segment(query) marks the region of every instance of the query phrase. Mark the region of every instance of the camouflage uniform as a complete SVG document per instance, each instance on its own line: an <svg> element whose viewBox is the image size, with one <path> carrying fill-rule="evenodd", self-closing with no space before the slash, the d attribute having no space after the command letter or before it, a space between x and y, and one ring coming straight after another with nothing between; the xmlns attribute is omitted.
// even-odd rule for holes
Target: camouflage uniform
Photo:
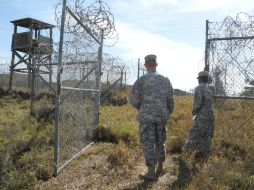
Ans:
<svg viewBox="0 0 254 190"><path fill-rule="evenodd" d="M133 106L139 110L138 117L140 124L140 138L147 166L151 166L156 165L157 161L165 161L165 152L166 130L166 124L174 108L173 89L169 79L164 77L156 72L149 72L138 79L135 83L132 90L130 101Z"/></svg>
<svg viewBox="0 0 254 190"><path fill-rule="evenodd" d="M184 151L197 149L205 155L207 155L210 151L212 140L212 136L214 125L214 114L213 109L214 93L212 89L210 88L209 84L203 83L200 84L200 85L195 88L194 95L193 111L192 112L193 115L196 116L191 129L187 140L183 148Z"/></svg>

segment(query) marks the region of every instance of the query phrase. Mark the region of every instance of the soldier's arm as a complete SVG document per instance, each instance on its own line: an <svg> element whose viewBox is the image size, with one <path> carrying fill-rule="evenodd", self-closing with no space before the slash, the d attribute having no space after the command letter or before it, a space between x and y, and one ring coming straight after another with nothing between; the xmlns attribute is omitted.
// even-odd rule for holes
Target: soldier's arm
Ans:
<svg viewBox="0 0 254 190"><path fill-rule="evenodd" d="M167 107L170 113L171 115L174 109L174 100L173 93L173 89L172 85L170 81L168 81L169 83L169 95L167 99Z"/></svg>
<svg viewBox="0 0 254 190"><path fill-rule="evenodd" d="M134 108L135 107L136 109L140 109L141 101L141 92L142 94L141 89L142 91L141 87L141 83L140 80L138 80L134 83L131 93L130 98L130 102Z"/></svg>
<svg viewBox="0 0 254 190"><path fill-rule="evenodd" d="M192 115L196 115L199 111L200 110L202 105L203 99L202 89L199 87L197 87L194 92L194 99L193 106Z"/></svg>

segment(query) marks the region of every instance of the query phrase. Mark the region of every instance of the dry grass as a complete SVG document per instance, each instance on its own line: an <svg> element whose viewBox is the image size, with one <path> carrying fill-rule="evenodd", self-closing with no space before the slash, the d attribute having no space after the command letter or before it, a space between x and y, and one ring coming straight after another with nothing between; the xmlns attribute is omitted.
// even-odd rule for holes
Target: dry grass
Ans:
<svg viewBox="0 0 254 190"><path fill-rule="evenodd" d="M29 115L30 111L29 107L31 102L27 100L14 99L7 97L0 99L0 103L1 107L0 112L0 189L32 189L40 177L38 169L44 170L44 176L47 171L51 178L52 170L52 161L53 157L52 140L53 123L50 121L42 125L34 118Z"/></svg>
<svg viewBox="0 0 254 190"><path fill-rule="evenodd" d="M180 153L183 145L185 141L188 131L192 124L192 118L191 114L192 108L192 97L175 97L175 108L173 114L172 114L168 124L168 140L167 142L168 152L173 153Z"/></svg>
<svg viewBox="0 0 254 190"><path fill-rule="evenodd" d="M86 151L84 155L75 160L55 178L51 178L52 173L53 145L52 137L53 123L50 121L42 126L38 121L29 116L29 101L5 98L0 99L1 110L0 115L0 123L1 179L0 184L2 189L107 189L167 189L174 188L190 190L209 189L240 189L244 190L254 189L254 121L253 117L254 109L253 103L240 101L220 102L216 112L216 125L212 153L206 162L202 163L195 161L193 154L186 155L179 161L171 161L173 155L180 152L192 123L191 117L192 97L176 97L175 110L167 126L168 130L167 149L168 156L166 163L167 173L160 178L158 182L145 186L141 184L137 177L140 172L144 171L144 164L139 142L139 134L138 123L136 119L137 112L128 104L122 107L108 106L101 106L100 127L98 135L104 143L98 142Z"/></svg>

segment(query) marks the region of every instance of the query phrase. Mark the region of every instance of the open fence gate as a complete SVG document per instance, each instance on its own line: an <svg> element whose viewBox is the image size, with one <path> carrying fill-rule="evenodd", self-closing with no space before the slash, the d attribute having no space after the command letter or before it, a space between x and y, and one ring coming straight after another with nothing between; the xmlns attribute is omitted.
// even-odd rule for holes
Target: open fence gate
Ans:
<svg viewBox="0 0 254 190"><path fill-rule="evenodd" d="M217 120L216 127L225 126L229 126L229 136L239 132L244 126L254 126L254 27L252 18L243 13L239 13L234 20L232 17L226 17L223 22L212 22L206 21L206 36L205 59L205 70L209 72L213 79L213 84L215 88L215 107Z"/></svg>
<svg viewBox="0 0 254 190"><path fill-rule="evenodd" d="M54 173L56 175L71 161L79 155L83 153L86 148L93 142L93 136L94 130L98 127L99 119L100 93L101 68L102 60L103 36L103 30L99 31L97 37L88 26L85 25L72 8L71 2L67 3L66 0L63 0L62 9L60 37L57 74L57 92L56 99L55 122L55 147L54 155L55 169ZM73 27L68 26L71 23L75 23L75 27L78 32L72 32ZM88 44L86 47L77 46L77 43Z"/></svg>

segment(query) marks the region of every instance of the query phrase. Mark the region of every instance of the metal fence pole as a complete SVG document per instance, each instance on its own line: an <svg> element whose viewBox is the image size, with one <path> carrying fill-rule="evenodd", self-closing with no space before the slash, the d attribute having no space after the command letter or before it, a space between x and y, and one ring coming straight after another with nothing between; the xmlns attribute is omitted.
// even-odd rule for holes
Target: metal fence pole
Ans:
<svg viewBox="0 0 254 190"><path fill-rule="evenodd" d="M62 65L63 49L64 31L65 18L66 10L66 0L63 0L62 11L61 29L60 36L59 53L58 57L57 74L57 91L55 103L55 138L54 157L54 175L56 176L58 172L58 168L59 150L59 107L60 103L61 83L61 77Z"/></svg>
<svg viewBox="0 0 254 190"><path fill-rule="evenodd" d="M101 69L103 58L102 60L103 44L103 36L104 38L103 30L101 30L101 33L100 46L98 50L98 68L96 74L96 89L100 90L99 91L96 96L95 114L94 119L95 117L95 120L94 127L97 128L99 123L99 117L100 105L100 101L101 85Z"/></svg>
<svg viewBox="0 0 254 190"><path fill-rule="evenodd" d="M123 89L123 71L121 69L121 76L120 87L120 91L124 90Z"/></svg>
<svg viewBox="0 0 254 190"><path fill-rule="evenodd" d="M32 77L31 78L31 103L30 114L33 115L34 113L34 109L35 93L35 88L36 72L36 65L34 57L31 60L31 73Z"/></svg>
<svg viewBox="0 0 254 190"><path fill-rule="evenodd" d="M126 82L127 84L126 77L126 70L124 74L125 74L125 80L124 87L126 90L126 84L127 86Z"/></svg>
<svg viewBox="0 0 254 190"><path fill-rule="evenodd" d="M49 85L51 88L52 84L52 72L53 74L52 69L52 50L49 55ZM50 38L51 42L50 47L53 47L53 42L52 44L53 40L53 32L51 27L50 29Z"/></svg>
<svg viewBox="0 0 254 190"><path fill-rule="evenodd" d="M208 34L209 26L209 22L210 21L206 20L206 33L205 48L205 66L204 70L208 72L209 72L209 54L210 40L208 38L209 32Z"/></svg>
<svg viewBox="0 0 254 190"><path fill-rule="evenodd" d="M107 89L109 86L109 72L107 70Z"/></svg>

